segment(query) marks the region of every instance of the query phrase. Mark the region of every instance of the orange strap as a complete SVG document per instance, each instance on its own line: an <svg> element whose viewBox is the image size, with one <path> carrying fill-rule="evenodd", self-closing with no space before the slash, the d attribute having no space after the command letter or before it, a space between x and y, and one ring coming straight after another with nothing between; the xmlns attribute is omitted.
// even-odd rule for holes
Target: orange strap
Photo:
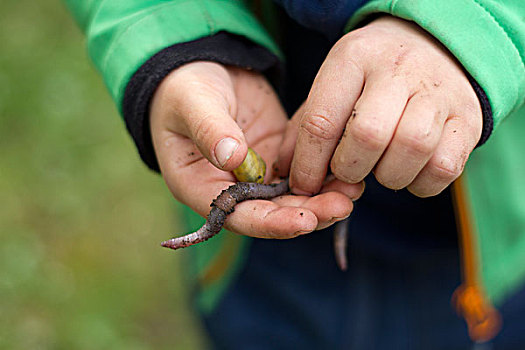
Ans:
<svg viewBox="0 0 525 350"><path fill-rule="evenodd" d="M490 302L484 293L480 282L479 259L475 250L475 246L474 225L471 219L471 212L466 199L466 191L462 176L454 182L452 189L458 230L461 259L462 274L463 284L457 288L452 297L452 302L455 307L458 314L464 318L467 324L470 338L476 342L485 342L494 338L501 329L502 319L499 313Z"/></svg>
<svg viewBox="0 0 525 350"><path fill-rule="evenodd" d="M477 286L468 286L464 284L457 288L452 297L452 303L455 307L458 314L465 319L467 325L470 338L474 341L480 343L488 341L494 338L500 331L502 323L502 319L499 313L487 300L481 291Z"/></svg>

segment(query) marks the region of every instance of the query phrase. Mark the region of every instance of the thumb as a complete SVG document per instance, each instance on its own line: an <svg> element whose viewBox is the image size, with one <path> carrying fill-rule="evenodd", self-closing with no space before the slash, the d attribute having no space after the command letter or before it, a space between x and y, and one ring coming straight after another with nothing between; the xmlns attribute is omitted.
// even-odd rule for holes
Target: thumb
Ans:
<svg viewBox="0 0 525 350"><path fill-rule="evenodd" d="M246 157L248 146L243 132L231 115L229 106L225 105L224 99L205 98L192 101L193 111L191 117L186 118L185 122L189 137L193 140L200 152L216 167L223 170L230 171L238 167Z"/></svg>
<svg viewBox="0 0 525 350"><path fill-rule="evenodd" d="M167 82L167 90L163 95L167 96L159 109L163 110L165 125L168 130L190 138L195 144L204 157L208 159L215 167L227 171L231 171L240 165L246 156L248 149L244 133L235 121L237 110L237 102L233 84L227 71L221 65L204 62L198 62L180 68Z"/></svg>

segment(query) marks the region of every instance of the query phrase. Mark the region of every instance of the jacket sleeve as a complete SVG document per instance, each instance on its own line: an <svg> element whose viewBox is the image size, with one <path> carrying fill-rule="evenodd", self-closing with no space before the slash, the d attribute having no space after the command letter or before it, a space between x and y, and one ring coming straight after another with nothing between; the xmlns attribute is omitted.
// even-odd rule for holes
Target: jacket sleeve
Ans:
<svg viewBox="0 0 525 350"><path fill-rule="evenodd" d="M506 0L502 1L484 0L372 0L359 10L349 21L347 29L353 28L381 13L386 13L415 22L446 46L481 87L486 94L490 103L495 128L513 111L523 105L525 98L525 22L522 18L525 14L525 0Z"/></svg>
<svg viewBox="0 0 525 350"><path fill-rule="evenodd" d="M278 47L245 6L243 1L235 0L180 0L164 1L142 0L65 0L66 4L87 36L87 43L89 55L100 72L121 114L126 86L133 75L147 60L164 49L179 43L188 42L211 36L223 31L248 39L279 56Z"/></svg>

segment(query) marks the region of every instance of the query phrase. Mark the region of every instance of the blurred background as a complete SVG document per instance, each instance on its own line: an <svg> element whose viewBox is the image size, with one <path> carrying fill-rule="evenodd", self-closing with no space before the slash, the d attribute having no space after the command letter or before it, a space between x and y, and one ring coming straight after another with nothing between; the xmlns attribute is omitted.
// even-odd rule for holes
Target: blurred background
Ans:
<svg viewBox="0 0 525 350"><path fill-rule="evenodd" d="M205 347L205 337L191 309L188 286L183 283L179 267L183 255L162 249L158 243L178 232L176 205L159 176L146 169L140 160L120 118L101 80L87 57L84 38L60 1L1 0L0 5L0 310L0 349L199 349Z"/></svg>

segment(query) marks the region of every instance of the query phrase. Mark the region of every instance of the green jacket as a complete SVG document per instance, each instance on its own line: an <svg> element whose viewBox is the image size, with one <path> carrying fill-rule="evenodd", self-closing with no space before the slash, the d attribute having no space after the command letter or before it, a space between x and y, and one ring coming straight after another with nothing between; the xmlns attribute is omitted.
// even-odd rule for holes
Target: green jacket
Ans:
<svg viewBox="0 0 525 350"><path fill-rule="evenodd" d="M348 21L348 31L377 13L386 13L415 22L434 36L452 52L487 94L492 109L495 129L488 142L471 155L462 178L455 186L458 223L461 229L464 283L455 296L459 310L467 319L471 336L475 339L482 339L493 335L497 316L492 314L491 303L498 304L525 282L525 136L525 62L525 0L494 1L490 0L371 0ZM271 25L271 1L205 0L111 0L65 0L87 37L88 51L120 110L126 86L134 72L155 53L174 44L193 40L225 31L246 37L280 56L279 49L269 32ZM210 309L241 262L243 254L235 254L248 244L247 240L235 235L224 234L193 251L196 256L196 274L198 280L206 287L200 302L202 308ZM258 18L251 12L256 6L258 10Z"/></svg>

